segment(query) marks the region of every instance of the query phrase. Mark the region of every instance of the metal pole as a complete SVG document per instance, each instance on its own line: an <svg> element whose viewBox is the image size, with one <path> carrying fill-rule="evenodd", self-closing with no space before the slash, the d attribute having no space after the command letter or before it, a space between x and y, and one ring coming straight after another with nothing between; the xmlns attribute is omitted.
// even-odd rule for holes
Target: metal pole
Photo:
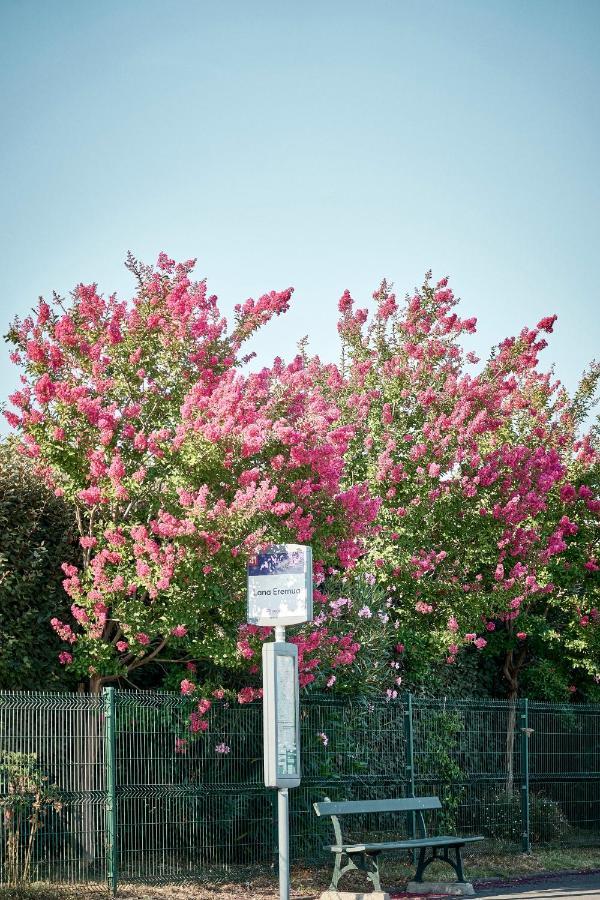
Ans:
<svg viewBox="0 0 600 900"><path fill-rule="evenodd" d="M118 841L117 830L118 826L117 811L116 786L116 722L115 691L113 687L106 687L103 691L105 723L106 773L106 847L109 891L116 897L118 882Z"/></svg>
<svg viewBox="0 0 600 900"><path fill-rule="evenodd" d="M280 788L278 791L278 835L279 851L278 855L279 863L279 892L280 900L289 900L290 894L289 871L289 815L288 792L288 788Z"/></svg>
<svg viewBox="0 0 600 900"><path fill-rule="evenodd" d="M531 853L530 832L529 795L529 739L532 731L529 727L528 714L528 698L521 699L521 712L520 716L521 734L521 806L522 828L522 851L527 854Z"/></svg>
<svg viewBox="0 0 600 900"><path fill-rule="evenodd" d="M289 900L290 894L289 871L289 800L287 788L278 788L278 858L279 892L280 900ZM275 625L275 642L282 642L286 641L285 626L281 625Z"/></svg>

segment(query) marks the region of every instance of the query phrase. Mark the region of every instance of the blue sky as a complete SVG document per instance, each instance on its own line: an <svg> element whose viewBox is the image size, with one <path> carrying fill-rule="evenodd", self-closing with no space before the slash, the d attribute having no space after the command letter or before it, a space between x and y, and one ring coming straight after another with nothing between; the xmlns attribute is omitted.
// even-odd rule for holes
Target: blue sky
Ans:
<svg viewBox="0 0 600 900"><path fill-rule="evenodd" d="M469 345L479 352L546 314L560 314L545 360L571 388L584 364L598 353L600 326L597 268L599 259L600 3L592 1L519 0L401 0L207 3L202 0L54 0L0 0L0 89L3 125L0 143L0 330L4 333L14 314L24 315L40 293L67 292L79 281L97 281L103 291L130 294L134 285L122 265L127 249L149 262L163 249L176 258L198 257L198 268L229 313L235 303L273 288L296 287L293 311L270 325L254 344L261 362L293 354L298 337L308 333L313 350L330 359L337 359L336 302L345 287L364 302L383 276L393 280L400 295L415 286L429 267L438 278L448 273L466 314L479 317L479 334ZM17 375L1 347L2 398L16 385Z"/></svg>

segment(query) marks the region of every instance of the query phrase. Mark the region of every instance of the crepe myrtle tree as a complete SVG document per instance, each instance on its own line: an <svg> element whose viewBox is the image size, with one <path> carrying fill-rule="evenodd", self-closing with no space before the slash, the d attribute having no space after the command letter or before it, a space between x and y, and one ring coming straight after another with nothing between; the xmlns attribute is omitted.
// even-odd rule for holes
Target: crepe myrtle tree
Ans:
<svg viewBox="0 0 600 900"><path fill-rule="evenodd" d="M509 696L516 697L521 671L550 653L561 656L570 689L587 691L597 678L598 456L594 433L581 433L598 383L598 367L591 367L573 398L537 364L555 316L500 343L484 367L461 347L464 335L475 331L475 319L460 319L446 279L433 286L430 278L401 306L385 281L375 295L375 315L356 309L348 291L339 300L342 366L326 365L302 352L287 366L278 358L271 367L243 376L243 343L263 324L289 307L291 289L240 305L230 330L203 282L191 282L192 262L177 265L162 253L155 269L128 259L138 287L131 303L100 296L94 285L77 287L70 300L40 301L32 317L12 327L13 359L23 369L23 387L11 397L15 410L6 414L46 481L75 504L84 556L83 566L65 565L65 587L72 601L73 621L52 620L65 645L60 661L99 688L105 682L137 677L139 667L158 662L172 667L172 679L195 701L205 689L220 698L224 680L241 703L256 699L259 646L270 632L243 624L246 557L269 541L311 542L315 560L315 620L293 637L299 647L301 684L336 690L380 690L390 699L398 692L403 672L428 658L453 664L459 653L500 653Z"/></svg>
<svg viewBox="0 0 600 900"><path fill-rule="evenodd" d="M379 504L358 481L343 487L344 459L355 426L343 422L334 398L339 372L301 354L286 366L279 358L272 366L246 375L239 368L252 357L241 353L244 342L273 317L287 311L293 289L270 293L239 305L230 328L204 282L191 280L194 261L177 264L162 253L155 268L143 265L130 256L127 265L138 285L131 301L100 295L95 284L79 285L68 300L56 295L48 302L41 298L31 317L15 321L7 337L14 346L12 359L22 370L22 387L10 397L14 409L4 414L20 435L22 447L55 493L74 503L83 554L82 566L64 563L64 587L72 602L70 621L52 618L52 627L64 642L59 661L89 682L92 692L111 682L131 679L139 668L154 662L240 668L250 665L243 631L246 559L267 542L312 543L317 584L332 567L351 568L361 554ZM318 659L336 658L336 647L330 643ZM307 650L304 666L317 666ZM325 397L322 386L328 382L331 396Z"/></svg>
<svg viewBox="0 0 600 900"><path fill-rule="evenodd" d="M516 698L523 668L545 655L562 655L565 693L590 692L600 680L599 632L599 477L598 430L584 428L596 394L600 373L597 363L591 366L572 397L552 374L539 370L539 357L557 316L550 316L498 344L485 365L463 348L464 337L476 331L476 319L459 317L456 300L445 278L434 285L429 274L422 287L400 304L385 280L374 295L375 314L357 308L347 290L339 301L342 346L341 387L334 396L353 432L346 455L350 484L368 484L372 495L382 498L373 535L356 571L375 578L395 600L390 610L403 651L403 664L409 666L413 657L444 658L452 666L459 653L489 651L499 655L508 698Z"/></svg>

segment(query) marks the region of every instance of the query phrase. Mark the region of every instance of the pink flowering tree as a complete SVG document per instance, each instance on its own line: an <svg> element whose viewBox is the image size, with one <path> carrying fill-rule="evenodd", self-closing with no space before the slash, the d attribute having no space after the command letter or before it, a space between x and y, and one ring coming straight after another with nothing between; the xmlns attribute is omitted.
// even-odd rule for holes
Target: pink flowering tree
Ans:
<svg viewBox="0 0 600 900"><path fill-rule="evenodd" d="M376 579L394 599L391 611L402 651L402 666L443 658L452 666L459 654L489 651L500 658L509 698L517 696L521 671L538 660L561 656L565 692L571 680L586 686L588 694L600 679L598 559L598 453L593 434L582 431L598 385L600 369L592 365L572 398L550 374L539 371L538 360L556 316L501 342L485 365L463 349L464 338L475 331L476 319L459 317L454 296L445 279L434 285L428 277L423 287L400 304L385 281L374 295L376 310L370 318L366 309L356 309L348 291L341 297L339 331L343 342L341 403L346 422L354 427L347 458L350 476L382 499L374 533L356 571Z"/></svg>
<svg viewBox="0 0 600 900"><path fill-rule="evenodd" d="M297 541L314 545L315 621L297 632L302 685L329 690L374 690L392 699L401 690L403 672L484 652L500 659L509 697L516 697L522 674L543 663L562 674L563 689L589 693L598 679L598 452L593 434L582 430L598 385L598 368L592 366L573 397L537 366L555 316L501 343L484 366L461 346L477 322L459 317L447 281L426 284L400 305L385 281L375 296L375 314L356 309L347 291L339 301L342 366L326 365L301 353L291 362L242 374L243 346L259 327L288 308L292 291L274 292L240 306L229 328L204 282L191 281L192 262L177 265L162 254L155 269L128 261L138 287L131 303L100 295L94 285L77 287L70 301L40 301L33 317L14 324L10 334L23 383L7 416L45 480L76 507L84 565L65 565L64 585L72 604L69 622L54 617L52 627L65 643L59 660L98 690L104 682L137 679L137 670L151 663L170 667L166 685L179 687L195 706L194 729L201 731L210 697L236 696L241 704L259 698L260 647L270 631L244 625L245 567L248 555L268 541Z"/></svg>
<svg viewBox="0 0 600 900"><path fill-rule="evenodd" d="M293 290L270 293L237 307L235 324L229 328L205 282L191 280L193 261L177 265L162 253L154 269L129 258L128 266L138 282L132 302L102 296L94 285L78 285L68 302L59 297L40 301L32 317L14 323L8 336L14 345L13 360L22 370L22 388L10 397L14 409L5 415L20 434L24 452L35 460L40 475L75 507L83 555L83 565L64 564L64 587L72 601L70 621L52 619L52 627L64 642L59 661L90 682L93 691L120 679L131 680L139 668L153 662L198 670L201 680L211 668L235 670L255 666L247 629L243 629L246 557L267 541L312 543L317 583L334 567L351 568L362 553L378 504L358 479L344 487L344 460L355 426L343 422L335 398L340 376L336 369L302 357L245 375L240 370L243 344L258 328L288 308ZM339 656L339 648L309 628L302 654L305 673ZM196 683L182 687L192 695Z"/></svg>

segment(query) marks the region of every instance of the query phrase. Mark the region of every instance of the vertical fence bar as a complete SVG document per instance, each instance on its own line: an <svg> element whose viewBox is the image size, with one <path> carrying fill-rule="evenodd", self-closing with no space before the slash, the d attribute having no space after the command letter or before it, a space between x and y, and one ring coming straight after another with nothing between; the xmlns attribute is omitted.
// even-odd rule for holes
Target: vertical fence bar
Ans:
<svg viewBox="0 0 600 900"><path fill-rule="evenodd" d="M530 832L529 778L529 739L531 732L529 727L528 704L528 699L525 698L520 701L520 743L521 765L521 809L522 831L522 851L527 854L531 853Z"/></svg>
<svg viewBox="0 0 600 900"><path fill-rule="evenodd" d="M405 698L404 725L406 747L405 756L405 767L406 789L407 796L414 797L415 793L414 747L413 712L413 696L409 691ZM408 813L408 829L413 839L416 838L416 817L414 812ZM414 850L412 856L414 861L417 855Z"/></svg>
<svg viewBox="0 0 600 900"><path fill-rule="evenodd" d="M108 687L103 690L104 700L105 728L106 799L105 807L106 817L106 842L107 874L109 890L116 896L118 881L118 850L116 782L116 715L115 692L114 687Z"/></svg>

